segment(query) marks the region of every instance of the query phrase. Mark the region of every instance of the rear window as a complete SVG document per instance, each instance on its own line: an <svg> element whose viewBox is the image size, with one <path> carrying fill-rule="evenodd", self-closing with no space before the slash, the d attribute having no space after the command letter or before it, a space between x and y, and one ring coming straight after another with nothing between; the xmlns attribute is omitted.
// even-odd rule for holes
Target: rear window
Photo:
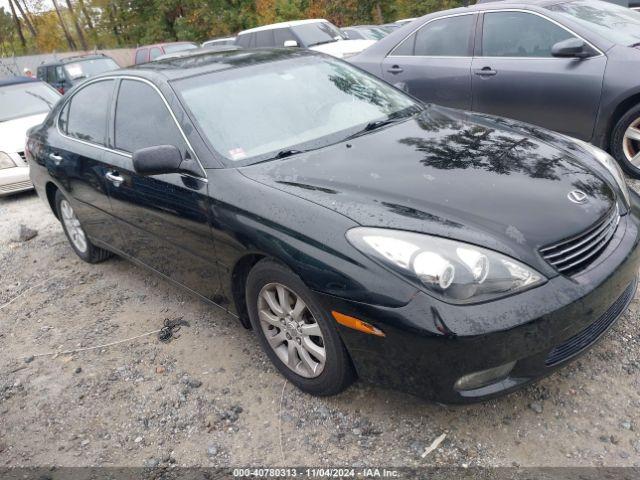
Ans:
<svg viewBox="0 0 640 480"><path fill-rule="evenodd" d="M98 58L94 59L89 59L67 64L63 67L72 81L90 77L109 71L118 69L119 67L117 63L111 58Z"/></svg>

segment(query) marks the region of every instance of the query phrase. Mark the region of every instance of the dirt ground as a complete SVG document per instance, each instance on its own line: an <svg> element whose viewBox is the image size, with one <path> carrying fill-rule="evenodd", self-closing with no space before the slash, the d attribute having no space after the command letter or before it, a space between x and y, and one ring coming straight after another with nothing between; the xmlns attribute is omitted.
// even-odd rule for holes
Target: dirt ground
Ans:
<svg viewBox="0 0 640 480"><path fill-rule="evenodd" d="M225 313L207 305L140 268L117 257L99 265L86 265L75 256L54 216L34 193L0 200L0 466L64 465L123 466L183 465L188 466L284 466L291 465L344 466L640 466L640 304L637 296L627 313L594 349L566 368L521 392L479 405L452 408L431 404L412 396L359 383L337 397L318 399L299 392L279 375L261 351L254 335ZM163 319L181 317L189 322L170 343L161 343L155 334L111 346L72 354L37 356L44 353L109 344L162 328ZM37 237L25 242L11 242L21 223L38 231ZM438 448L423 458L424 450L443 433L447 435Z"/></svg>

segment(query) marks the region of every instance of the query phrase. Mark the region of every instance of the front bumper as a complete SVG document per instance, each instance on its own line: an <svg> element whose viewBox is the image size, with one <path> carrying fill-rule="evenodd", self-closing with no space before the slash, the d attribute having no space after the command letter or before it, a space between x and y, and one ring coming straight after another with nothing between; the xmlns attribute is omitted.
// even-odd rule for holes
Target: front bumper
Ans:
<svg viewBox="0 0 640 480"><path fill-rule="evenodd" d="M356 303L320 294L321 301L327 310L333 310L362 319L383 331L387 337L381 338L365 334L337 325L360 378L381 385L401 390L444 403L472 403L507 393L549 374L588 349L611 327L633 299L640 260L638 219L635 212L622 217L613 239L594 264L587 270L572 278L558 276L539 287L513 296L482 304L463 306L446 304L420 292L405 307L387 308ZM476 390L459 391L453 386L461 376L500 366L511 362L516 364L507 376Z"/></svg>
<svg viewBox="0 0 640 480"><path fill-rule="evenodd" d="M29 177L29 166L18 166L13 168L0 169L0 197L17 193L23 191L33 189L33 185Z"/></svg>

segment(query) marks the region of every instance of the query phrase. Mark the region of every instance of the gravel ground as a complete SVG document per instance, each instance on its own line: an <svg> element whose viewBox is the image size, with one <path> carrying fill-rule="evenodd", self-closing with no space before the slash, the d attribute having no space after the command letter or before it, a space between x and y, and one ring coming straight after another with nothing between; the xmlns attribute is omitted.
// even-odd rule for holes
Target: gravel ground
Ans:
<svg viewBox="0 0 640 480"><path fill-rule="evenodd" d="M331 466L640 466L640 332L638 296L628 311L598 345L574 363L532 387L500 399L469 407L442 407L405 394L358 383L339 396L321 399L304 394L285 382L264 356L253 334L228 315L197 300L173 286L120 258L88 266L73 255L60 226L48 209L33 193L0 200L0 466L48 465L147 466L157 465L216 466L275 466L298 465ZM38 356L44 353L103 345L159 329L165 318L182 317L189 322L170 343L160 343L156 335L79 353ZM39 232L35 239L19 242L12 241L22 223ZM424 450L443 433L445 440L423 459Z"/></svg>

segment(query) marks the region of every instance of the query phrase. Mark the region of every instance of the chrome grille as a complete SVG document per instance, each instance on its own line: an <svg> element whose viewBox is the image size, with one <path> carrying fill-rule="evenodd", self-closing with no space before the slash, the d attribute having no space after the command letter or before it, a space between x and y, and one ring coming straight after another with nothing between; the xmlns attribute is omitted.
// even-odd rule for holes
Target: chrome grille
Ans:
<svg viewBox="0 0 640 480"><path fill-rule="evenodd" d="M576 236L553 245L542 248L540 252L544 259L557 269L560 272L566 275L572 275L588 267L597 257L608 244L614 234L620 219L617 204L608 215L586 231Z"/></svg>

